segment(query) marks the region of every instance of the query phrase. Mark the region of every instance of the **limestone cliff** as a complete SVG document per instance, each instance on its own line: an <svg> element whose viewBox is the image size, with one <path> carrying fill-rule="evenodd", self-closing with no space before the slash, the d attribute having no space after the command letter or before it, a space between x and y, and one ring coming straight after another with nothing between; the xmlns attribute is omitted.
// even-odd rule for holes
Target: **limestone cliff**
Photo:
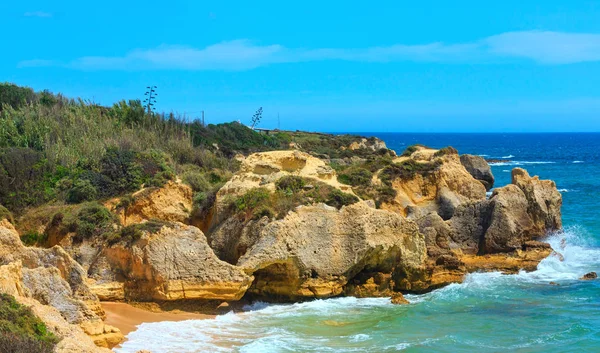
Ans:
<svg viewBox="0 0 600 353"><path fill-rule="evenodd" d="M82 268L61 248L57 246L47 249L28 248L22 244L16 231L5 219L0 224L0 291L15 296L18 301L32 307L35 312L61 340L57 349L61 352L90 352L103 351L95 347L111 347L122 341L123 336L118 329L104 324L102 320L103 312L95 295L91 292L86 283L86 275Z"/></svg>
<svg viewBox="0 0 600 353"><path fill-rule="evenodd" d="M96 283L91 287L103 300L170 300L191 299L220 300L239 300L252 282L252 278L236 267L218 259L208 244L205 235L197 228L179 223L168 223L153 231L144 230L140 239L132 242L123 241L111 246L106 246L96 261L90 268L89 273Z"/></svg>

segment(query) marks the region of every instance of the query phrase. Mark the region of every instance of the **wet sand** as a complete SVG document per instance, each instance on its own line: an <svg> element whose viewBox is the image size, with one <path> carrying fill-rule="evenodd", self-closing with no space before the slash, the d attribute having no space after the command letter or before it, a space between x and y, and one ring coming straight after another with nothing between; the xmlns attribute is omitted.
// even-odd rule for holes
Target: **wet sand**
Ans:
<svg viewBox="0 0 600 353"><path fill-rule="evenodd" d="M165 312L155 312L149 311L135 307L126 303L112 302L100 302L106 314L106 318L105 323L119 328L124 335L126 335L135 330L138 325L147 322L172 321L179 321L195 319L207 319L214 318L214 315L191 313L183 312L179 313Z"/></svg>

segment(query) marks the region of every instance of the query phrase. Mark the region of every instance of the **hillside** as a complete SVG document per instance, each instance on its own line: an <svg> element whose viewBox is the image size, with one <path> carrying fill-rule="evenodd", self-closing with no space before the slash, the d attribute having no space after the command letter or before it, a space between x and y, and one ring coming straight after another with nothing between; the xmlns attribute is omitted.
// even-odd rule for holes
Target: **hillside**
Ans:
<svg viewBox="0 0 600 353"><path fill-rule="evenodd" d="M0 85L0 204L18 214L28 207L48 203L78 203L134 193L143 186L161 186L178 176L193 187L195 192L210 193L226 182L239 167L239 162L233 158L236 154L247 155L254 152L295 148L325 158L344 158L373 155L377 152L390 153L380 141L372 138L367 140L357 136L275 131L268 133L259 133L237 122L204 125L198 120L188 121L171 113L148 114L139 100L123 100L107 108L86 100L69 98L48 91L36 92L29 88L6 83Z"/></svg>

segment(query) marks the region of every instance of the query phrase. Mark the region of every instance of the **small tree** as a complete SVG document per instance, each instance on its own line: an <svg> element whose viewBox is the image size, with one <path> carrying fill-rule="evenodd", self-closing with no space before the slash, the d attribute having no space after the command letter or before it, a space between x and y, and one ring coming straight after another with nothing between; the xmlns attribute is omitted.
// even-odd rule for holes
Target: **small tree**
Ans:
<svg viewBox="0 0 600 353"><path fill-rule="evenodd" d="M253 116L252 119L252 123L251 127L253 130L255 126L259 123L262 118L262 113L263 109L264 108L260 107Z"/></svg>

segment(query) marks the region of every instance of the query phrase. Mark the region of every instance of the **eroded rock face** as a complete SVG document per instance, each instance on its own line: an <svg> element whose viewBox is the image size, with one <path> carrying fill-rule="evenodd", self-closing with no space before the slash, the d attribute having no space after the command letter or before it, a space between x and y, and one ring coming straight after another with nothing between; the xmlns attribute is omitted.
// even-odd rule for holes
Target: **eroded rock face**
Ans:
<svg viewBox="0 0 600 353"><path fill-rule="evenodd" d="M193 207L192 202L193 193L190 187L184 184L168 181L162 188L148 188L140 190L132 195L133 203L125 208L116 208L120 199L115 199L108 202L106 206L116 212L120 219L122 225L127 225L140 223L146 220L157 219L168 221L187 223Z"/></svg>
<svg viewBox="0 0 600 353"><path fill-rule="evenodd" d="M460 162L465 168L474 178L482 183L488 191L494 186L495 179L492 173L491 168L483 157L466 154L460 156Z"/></svg>
<svg viewBox="0 0 600 353"><path fill-rule="evenodd" d="M83 269L61 248L57 246L50 249L42 249L25 247L11 224L5 221L0 221L0 291L15 296L19 302L32 306L36 313L41 312L40 318L65 342L59 343L59 347L64 347L64 351L94 352L99 351L94 344L101 347L112 347L121 342L123 337L119 330L104 324L101 317L104 313L99 304L98 299L87 286Z"/></svg>
<svg viewBox="0 0 600 353"><path fill-rule="evenodd" d="M465 168L462 164L457 153L449 153L436 157L437 150L419 148L410 155L397 158L394 163L403 163L411 160L420 164L435 163L440 164L431 172L426 174L416 173L410 178L399 178L392 181L392 186L396 192L396 196L392 202L384 203L382 208L394 211L413 219L419 218L432 212L437 213L445 219L451 218L458 205L472 201L485 200L486 190L482 183L475 179Z"/></svg>
<svg viewBox="0 0 600 353"><path fill-rule="evenodd" d="M97 283L92 287L100 295L117 296L122 282L123 298L130 300L170 300L193 299L220 300L239 300L251 283L253 278L234 266L218 259L208 244L205 235L197 228L179 223L173 223L165 226L155 233L144 232L142 238L130 244L120 243L104 249L98 262L98 266L91 269Z"/></svg>
<svg viewBox="0 0 600 353"><path fill-rule="evenodd" d="M249 291L255 294L291 299L295 298L326 297L338 295L342 293L347 282L362 272L374 272L390 273L395 280L394 290L407 283L420 287L418 278L426 257L424 237L418 232L417 225L392 212L374 209L364 201L338 210L325 205L299 207L282 220L270 223L262 230L259 241L239 260L238 265L248 273L252 273L256 279Z"/></svg>

